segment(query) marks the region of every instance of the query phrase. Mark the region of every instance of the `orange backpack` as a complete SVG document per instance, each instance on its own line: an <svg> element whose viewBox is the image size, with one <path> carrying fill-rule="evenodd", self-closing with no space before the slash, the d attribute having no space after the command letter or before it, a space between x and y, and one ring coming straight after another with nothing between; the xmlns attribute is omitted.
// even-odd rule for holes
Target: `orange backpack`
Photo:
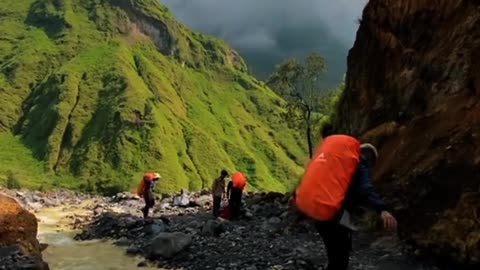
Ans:
<svg viewBox="0 0 480 270"><path fill-rule="evenodd" d="M145 173L143 177L141 178L140 182L137 187L137 195L141 197L144 193L146 188L146 181L150 181L154 178L154 174L152 173Z"/></svg>
<svg viewBox="0 0 480 270"><path fill-rule="evenodd" d="M296 205L298 209L306 215L314 219L321 221L327 221L333 219L341 207L350 184L353 175L359 163L360 151L360 142L355 138L345 135L333 135L326 138L317 149L313 157L308 164L300 184L296 191Z"/></svg>
<svg viewBox="0 0 480 270"><path fill-rule="evenodd" d="M233 188L234 187L240 189L244 189L247 183L246 176L241 172L237 172L232 175Z"/></svg>

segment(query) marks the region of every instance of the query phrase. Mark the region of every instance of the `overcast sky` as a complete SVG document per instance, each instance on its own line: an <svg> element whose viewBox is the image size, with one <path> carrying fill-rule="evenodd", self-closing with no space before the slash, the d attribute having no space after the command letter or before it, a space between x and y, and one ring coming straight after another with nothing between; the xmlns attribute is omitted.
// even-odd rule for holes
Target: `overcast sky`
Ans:
<svg viewBox="0 0 480 270"><path fill-rule="evenodd" d="M226 40L246 57L248 64L262 73L266 67L275 65L283 58L300 55L313 50L317 50L325 56L333 70L337 73L344 68L346 59L347 50L352 46L358 26L356 22L361 15L364 6L367 0L161 0L180 20L193 29L206 33L218 36Z"/></svg>

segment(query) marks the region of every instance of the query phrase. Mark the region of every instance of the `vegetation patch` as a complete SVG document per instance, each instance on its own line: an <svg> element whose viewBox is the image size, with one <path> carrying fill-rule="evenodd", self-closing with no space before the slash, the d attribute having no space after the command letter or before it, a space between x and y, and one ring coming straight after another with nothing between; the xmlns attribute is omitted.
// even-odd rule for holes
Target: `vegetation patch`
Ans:
<svg viewBox="0 0 480 270"><path fill-rule="evenodd" d="M248 74L243 60L224 41L193 32L183 26L156 0L129 1L97 0L76 1L64 0L20 0L0 7L2 36L0 40L0 144L0 178L5 184L12 174L21 186L45 189L52 186L63 186L110 194L122 190L133 189L144 171L153 170L162 174L162 180L158 186L160 192L170 192L185 188L196 190L208 187L221 169L243 170L250 176L252 189L284 191L297 181L307 158L306 149L295 130L289 127L282 117L284 102L278 95Z"/></svg>

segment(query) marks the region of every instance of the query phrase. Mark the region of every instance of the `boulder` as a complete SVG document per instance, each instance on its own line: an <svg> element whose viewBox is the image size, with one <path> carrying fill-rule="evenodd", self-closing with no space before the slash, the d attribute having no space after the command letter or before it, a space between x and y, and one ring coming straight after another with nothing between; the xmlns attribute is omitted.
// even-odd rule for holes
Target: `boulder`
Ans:
<svg viewBox="0 0 480 270"><path fill-rule="evenodd" d="M473 198L480 196L478 176L480 172L480 59L480 2L468 0L440 0L436 2L407 0L370 0L364 10L354 47L349 51L345 90L340 100L338 113L333 124L337 132L360 136L363 142L370 142L377 146L380 157L376 165L374 178L380 190L392 196L386 197L401 225L401 236L440 256L468 264L477 264L480 257L480 227L478 221L478 200Z"/></svg>
<svg viewBox="0 0 480 270"><path fill-rule="evenodd" d="M166 228L162 221L156 221L156 222L149 224L144 227L144 232L145 230L146 235L157 235L160 233L164 232L166 229Z"/></svg>
<svg viewBox="0 0 480 270"><path fill-rule="evenodd" d="M126 192L122 192L124 193L118 193L112 198L114 202L119 202L127 200L140 200L140 197L132 193Z"/></svg>
<svg viewBox="0 0 480 270"><path fill-rule="evenodd" d="M211 195L203 195L198 197L194 199L193 200L193 204L197 205L195 206L205 207L211 205L212 205L212 200L213 200Z"/></svg>
<svg viewBox="0 0 480 270"><path fill-rule="evenodd" d="M23 208L16 199L0 193L0 248L6 248L2 251L5 253L2 259L3 261L2 265L12 267L7 269L24 269L48 269L48 267L42 260L41 247L37 239L37 220L35 216ZM27 266L30 265L42 266L37 268L19 268L22 266ZM18 265L14 263L18 261Z"/></svg>
<svg viewBox="0 0 480 270"><path fill-rule="evenodd" d="M153 259L164 258L171 258L173 257L188 247L192 244L192 236L182 233L176 232L174 233L161 233L153 239L151 243L147 249L149 257Z"/></svg>
<svg viewBox="0 0 480 270"><path fill-rule="evenodd" d="M214 220L208 220L203 226L201 231L202 235L207 236L212 236L217 237L228 230L229 226L228 227L229 222L225 220L221 220L218 219Z"/></svg>
<svg viewBox="0 0 480 270"><path fill-rule="evenodd" d="M173 198L173 202L172 205L175 206L184 207L188 207L190 204L190 197L186 194L182 194Z"/></svg>

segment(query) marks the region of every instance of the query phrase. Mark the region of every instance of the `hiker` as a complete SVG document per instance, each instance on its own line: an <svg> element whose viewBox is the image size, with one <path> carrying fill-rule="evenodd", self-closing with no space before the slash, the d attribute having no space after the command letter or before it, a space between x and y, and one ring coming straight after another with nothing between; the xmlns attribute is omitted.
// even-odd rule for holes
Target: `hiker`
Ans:
<svg viewBox="0 0 480 270"><path fill-rule="evenodd" d="M220 176L216 179L214 181L212 186L213 204L213 215L215 218L219 216L219 212L221 204L222 199L225 193L225 179L228 175L228 173L226 170L222 170Z"/></svg>
<svg viewBox="0 0 480 270"><path fill-rule="evenodd" d="M158 173L145 173L139 185L137 192L138 195L144 198L145 204L145 208L144 206L141 210L144 218L147 218L149 213L150 208L154 207L155 201L153 191L155 184L155 182L159 180L161 177Z"/></svg>
<svg viewBox="0 0 480 270"><path fill-rule="evenodd" d="M247 183L247 178L243 172L236 172L231 176L232 180L229 183L227 187L227 196L229 200L229 207L231 211L231 218L234 219L239 217L243 191Z"/></svg>
<svg viewBox="0 0 480 270"><path fill-rule="evenodd" d="M330 135L330 129L326 128L322 131L324 139L317 149L307 168L300 184L296 191L295 202L296 208L302 213L315 221L315 226L323 239L326 248L328 260L328 270L348 270L349 258L352 247L352 232L356 229L350 221L349 212L365 201L381 216L385 229L395 231L397 226L397 221L387 210L386 205L374 190L372 182L372 169L378 156L378 152L372 144L362 144L355 138L345 135Z"/></svg>

